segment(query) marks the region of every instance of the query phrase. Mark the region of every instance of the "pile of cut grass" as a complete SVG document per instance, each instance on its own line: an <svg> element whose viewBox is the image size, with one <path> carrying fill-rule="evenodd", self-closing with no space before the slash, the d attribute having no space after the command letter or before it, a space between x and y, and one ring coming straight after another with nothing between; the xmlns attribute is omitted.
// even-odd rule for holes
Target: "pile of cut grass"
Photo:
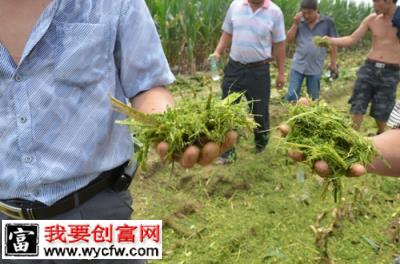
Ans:
<svg viewBox="0 0 400 264"><path fill-rule="evenodd" d="M303 153L305 157L304 163L313 168L316 162L322 161L326 161L329 166L332 173L325 178L324 186L322 195L324 197L331 185L335 202L340 200L342 187L341 184L341 178L346 175L351 166L358 164L365 166L371 162L378 154L369 139L362 136L352 128L350 122L332 106L322 102L313 102L308 105L297 104L288 106L290 118L287 122L290 128L283 145L287 149L295 149Z"/></svg>
<svg viewBox="0 0 400 264"><path fill-rule="evenodd" d="M248 102L241 100L242 94L238 93L232 93L223 100L215 98L211 93L207 99L196 98L188 100L180 100L173 108L169 108L163 113L149 115L140 112L115 99L111 100L116 109L129 117L126 120L117 122L128 126L135 136L134 143L140 148L136 153L136 159L143 169L145 167L145 163L150 148L161 142L166 142L169 146L166 160L172 161L180 156L186 148L192 145L202 147L209 142L215 142L218 144L223 144L225 140L225 136L230 130L235 130L241 133L245 133L254 129L257 126L248 110Z"/></svg>

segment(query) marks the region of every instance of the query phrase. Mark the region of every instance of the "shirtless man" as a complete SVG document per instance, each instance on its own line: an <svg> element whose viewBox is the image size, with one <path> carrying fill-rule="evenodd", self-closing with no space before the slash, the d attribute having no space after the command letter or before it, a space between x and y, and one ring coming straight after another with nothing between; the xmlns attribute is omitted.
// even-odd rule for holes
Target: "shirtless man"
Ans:
<svg viewBox="0 0 400 264"><path fill-rule="evenodd" d="M353 125L354 129L358 130L360 128L364 115L369 104L371 101L371 109L370 114L376 121L378 128L377 134L384 132L388 118L395 104L396 90L400 77L400 42L397 36L397 28L392 26L392 18L396 11L396 4L397 0L374 0L373 5L375 12L364 19L357 30L349 36L338 38L325 37L333 45L341 47L345 47L353 45L363 38L369 29L372 33L372 47L368 54L367 59L364 64L359 70L357 74L358 78L354 86L353 93L350 100Z"/></svg>

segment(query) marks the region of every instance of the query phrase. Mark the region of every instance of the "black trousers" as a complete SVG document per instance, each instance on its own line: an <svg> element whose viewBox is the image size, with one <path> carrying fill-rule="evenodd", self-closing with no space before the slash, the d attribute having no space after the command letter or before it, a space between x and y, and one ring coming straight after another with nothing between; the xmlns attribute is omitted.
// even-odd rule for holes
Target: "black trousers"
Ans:
<svg viewBox="0 0 400 264"><path fill-rule="evenodd" d="M233 92L243 92L248 101L255 101L249 105L251 107L251 111L254 116L255 121L259 126L254 131L255 144L257 149L263 149L267 145L270 126L269 119L269 105L271 86L271 82L269 64L265 64L251 67L245 66L234 61L230 60L224 71L224 78L222 84L222 97L224 98Z"/></svg>

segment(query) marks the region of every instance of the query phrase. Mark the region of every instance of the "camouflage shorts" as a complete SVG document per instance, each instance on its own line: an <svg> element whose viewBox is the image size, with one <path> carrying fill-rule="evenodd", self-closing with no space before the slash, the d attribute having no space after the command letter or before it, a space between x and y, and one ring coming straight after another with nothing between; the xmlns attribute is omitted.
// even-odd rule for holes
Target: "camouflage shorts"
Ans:
<svg viewBox="0 0 400 264"><path fill-rule="evenodd" d="M354 86L353 93L349 101L351 105L350 113L355 114L365 114L369 104L371 102L370 116L381 122L387 122L391 112L395 104L397 86L400 80L400 71L392 68L379 68L372 64L366 62L359 70L357 73L357 77L358 77Z"/></svg>

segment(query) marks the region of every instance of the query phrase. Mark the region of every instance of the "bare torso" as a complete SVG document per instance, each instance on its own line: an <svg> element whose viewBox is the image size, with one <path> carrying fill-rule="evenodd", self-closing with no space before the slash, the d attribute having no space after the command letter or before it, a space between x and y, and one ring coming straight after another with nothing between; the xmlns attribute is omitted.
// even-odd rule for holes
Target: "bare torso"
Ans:
<svg viewBox="0 0 400 264"><path fill-rule="evenodd" d="M9 52L16 64L18 64L22 55L26 43L30 35L32 30L44 9L53 0L0 0L0 42Z"/></svg>
<svg viewBox="0 0 400 264"><path fill-rule="evenodd" d="M391 18L386 18L381 14L379 15L372 15L368 23L369 28L372 33L372 47L368 54L368 58L371 59L388 63L396 64L400 64L400 41L396 34L398 29L392 26Z"/></svg>

